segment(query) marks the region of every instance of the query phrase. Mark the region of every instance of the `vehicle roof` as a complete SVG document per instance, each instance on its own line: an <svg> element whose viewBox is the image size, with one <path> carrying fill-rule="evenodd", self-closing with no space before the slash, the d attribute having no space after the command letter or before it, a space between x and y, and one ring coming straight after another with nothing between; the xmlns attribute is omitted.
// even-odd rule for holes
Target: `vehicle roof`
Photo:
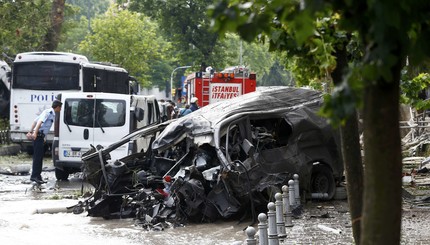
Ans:
<svg viewBox="0 0 430 245"><path fill-rule="evenodd" d="M17 54L15 59L14 62L18 62L39 61L45 60L48 61L69 62L73 63L88 62L89 62L87 58L87 57L78 54L62 52L47 52L49 51L44 52L38 51L40 52L26 52ZM42 60L41 57L44 57Z"/></svg>
<svg viewBox="0 0 430 245"><path fill-rule="evenodd" d="M103 63L84 63L82 66L86 68L102 69L107 70L116 71L121 72L128 73L126 69L123 68L113 64L109 65L107 63L101 64Z"/></svg>
<svg viewBox="0 0 430 245"><path fill-rule="evenodd" d="M170 123L162 133L157 138L152 145L153 149L160 149L170 144L178 139L185 133L195 135L212 132L216 125L229 117L242 113L253 113L257 112L266 113L280 113L298 107L309 104L320 104L322 101L322 93L311 89L291 87L267 87L266 89L246 94L232 99L210 104L184 117Z"/></svg>

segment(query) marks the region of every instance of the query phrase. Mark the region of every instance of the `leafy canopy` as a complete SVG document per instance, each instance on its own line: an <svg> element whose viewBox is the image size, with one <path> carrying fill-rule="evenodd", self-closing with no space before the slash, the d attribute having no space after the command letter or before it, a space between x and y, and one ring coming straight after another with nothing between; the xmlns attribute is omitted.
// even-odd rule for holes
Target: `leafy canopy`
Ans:
<svg viewBox="0 0 430 245"><path fill-rule="evenodd" d="M106 14L95 19L92 24L93 33L85 38L79 46L81 51L93 59L118 64L128 70L130 74L138 78L144 86L149 86L151 82L148 75L152 63L163 58L170 46L170 44L157 35L159 31L157 24L141 14L131 12L127 10L118 10L117 5L112 5L106 13Z"/></svg>

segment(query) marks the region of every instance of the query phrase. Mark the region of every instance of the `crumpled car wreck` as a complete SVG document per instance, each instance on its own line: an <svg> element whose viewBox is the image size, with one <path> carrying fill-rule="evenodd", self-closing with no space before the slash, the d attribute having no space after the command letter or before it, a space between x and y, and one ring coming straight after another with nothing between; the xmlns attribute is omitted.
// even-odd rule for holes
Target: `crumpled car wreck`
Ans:
<svg viewBox="0 0 430 245"><path fill-rule="evenodd" d="M255 216L257 211L266 210L268 201L273 201L274 194L291 179L294 174L299 174L301 195L309 197L311 193L328 193L328 200L334 197L336 185L342 180L343 172L339 141L336 133L327 122L316 114L322 103L322 94L314 90L284 87L273 87L265 90L244 95L230 100L208 105L182 118L143 128L125 137L120 141L104 149L100 147L94 148L82 157L84 162L83 171L87 181L96 187L96 191L88 201L87 208L89 216L109 218L124 217L133 217L147 225L168 220L199 222L210 222L220 219L241 218ZM141 137L152 137L151 146L146 150L108 163L109 152L116 148L134 141Z"/></svg>

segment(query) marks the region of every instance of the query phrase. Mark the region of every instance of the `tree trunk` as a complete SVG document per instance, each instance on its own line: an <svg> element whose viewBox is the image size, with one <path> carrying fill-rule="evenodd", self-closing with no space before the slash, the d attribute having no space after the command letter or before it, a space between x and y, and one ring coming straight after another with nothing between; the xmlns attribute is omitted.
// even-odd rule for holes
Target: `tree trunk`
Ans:
<svg viewBox="0 0 430 245"><path fill-rule="evenodd" d="M342 154L346 177L348 200L352 224L353 233L355 244L360 244L361 224L361 219L363 203L363 166L359 139L358 120L357 114L356 112L348 117L345 123L340 129L341 136ZM335 51L337 64L336 68L332 73L333 81L335 85L339 85L343 82L344 73L348 68L348 64L346 48L346 43L342 43L344 44Z"/></svg>
<svg viewBox="0 0 430 245"><path fill-rule="evenodd" d="M45 41L43 46L42 49L46 51L55 51L58 45L60 37L62 26L62 24L64 20L64 16L65 0L53 0L53 2L51 12L51 27L49 28L45 37Z"/></svg>
<svg viewBox="0 0 430 245"><path fill-rule="evenodd" d="M361 234L361 220L363 205L363 166L360 147L358 129L358 118L356 113L348 117L345 125L341 127L342 153L344 162L347 186L347 192L349 208L350 213L355 244L360 244Z"/></svg>
<svg viewBox="0 0 430 245"><path fill-rule="evenodd" d="M402 209L401 184L402 164L399 125L399 86L401 66L401 60L392 68L391 73L393 77L391 81L380 79L374 83L369 83L365 89L363 118L364 122L365 175L364 180L364 195L363 212L361 228L361 244L400 244L401 228L401 207Z"/></svg>

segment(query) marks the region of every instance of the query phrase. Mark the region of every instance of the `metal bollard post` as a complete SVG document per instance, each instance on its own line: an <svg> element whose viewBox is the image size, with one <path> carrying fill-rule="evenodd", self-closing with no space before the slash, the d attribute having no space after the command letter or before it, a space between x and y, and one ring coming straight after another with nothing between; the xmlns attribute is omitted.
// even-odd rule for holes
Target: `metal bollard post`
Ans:
<svg viewBox="0 0 430 245"><path fill-rule="evenodd" d="M289 201L288 194L288 187L287 185L283 185L282 188L283 194L282 192L283 202L284 221L286 227L293 227L292 218L292 214Z"/></svg>
<svg viewBox="0 0 430 245"><path fill-rule="evenodd" d="M276 207L274 203L273 202L269 202L267 206L268 208L268 239L269 245L278 245L279 243L277 231L276 222L276 210L275 212Z"/></svg>
<svg viewBox="0 0 430 245"><path fill-rule="evenodd" d="M261 213L258 215L259 225L258 223L259 241L259 245L268 245L268 228L267 219L267 215L263 213Z"/></svg>
<svg viewBox="0 0 430 245"><path fill-rule="evenodd" d="M294 180L290 180L288 181L288 185L289 197L290 207L293 208L296 206L295 197L294 184Z"/></svg>
<svg viewBox="0 0 430 245"><path fill-rule="evenodd" d="M256 239L255 238L256 231L254 227L250 226L248 227L247 227L246 231L247 237L246 241L246 245L256 245L257 243Z"/></svg>
<svg viewBox="0 0 430 245"><path fill-rule="evenodd" d="M282 194L280 193L276 193L275 195L276 217L276 221L278 237L279 238L283 239L283 238L287 237L284 220L283 215L283 209Z"/></svg>
<svg viewBox="0 0 430 245"><path fill-rule="evenodd" d="M300 198L299 181L299 176L298 174L294 174L293 176L294 180L294 187L295 193L294 191L296 204L297 205L299 206L301 204L300 202Z"/></svg>

